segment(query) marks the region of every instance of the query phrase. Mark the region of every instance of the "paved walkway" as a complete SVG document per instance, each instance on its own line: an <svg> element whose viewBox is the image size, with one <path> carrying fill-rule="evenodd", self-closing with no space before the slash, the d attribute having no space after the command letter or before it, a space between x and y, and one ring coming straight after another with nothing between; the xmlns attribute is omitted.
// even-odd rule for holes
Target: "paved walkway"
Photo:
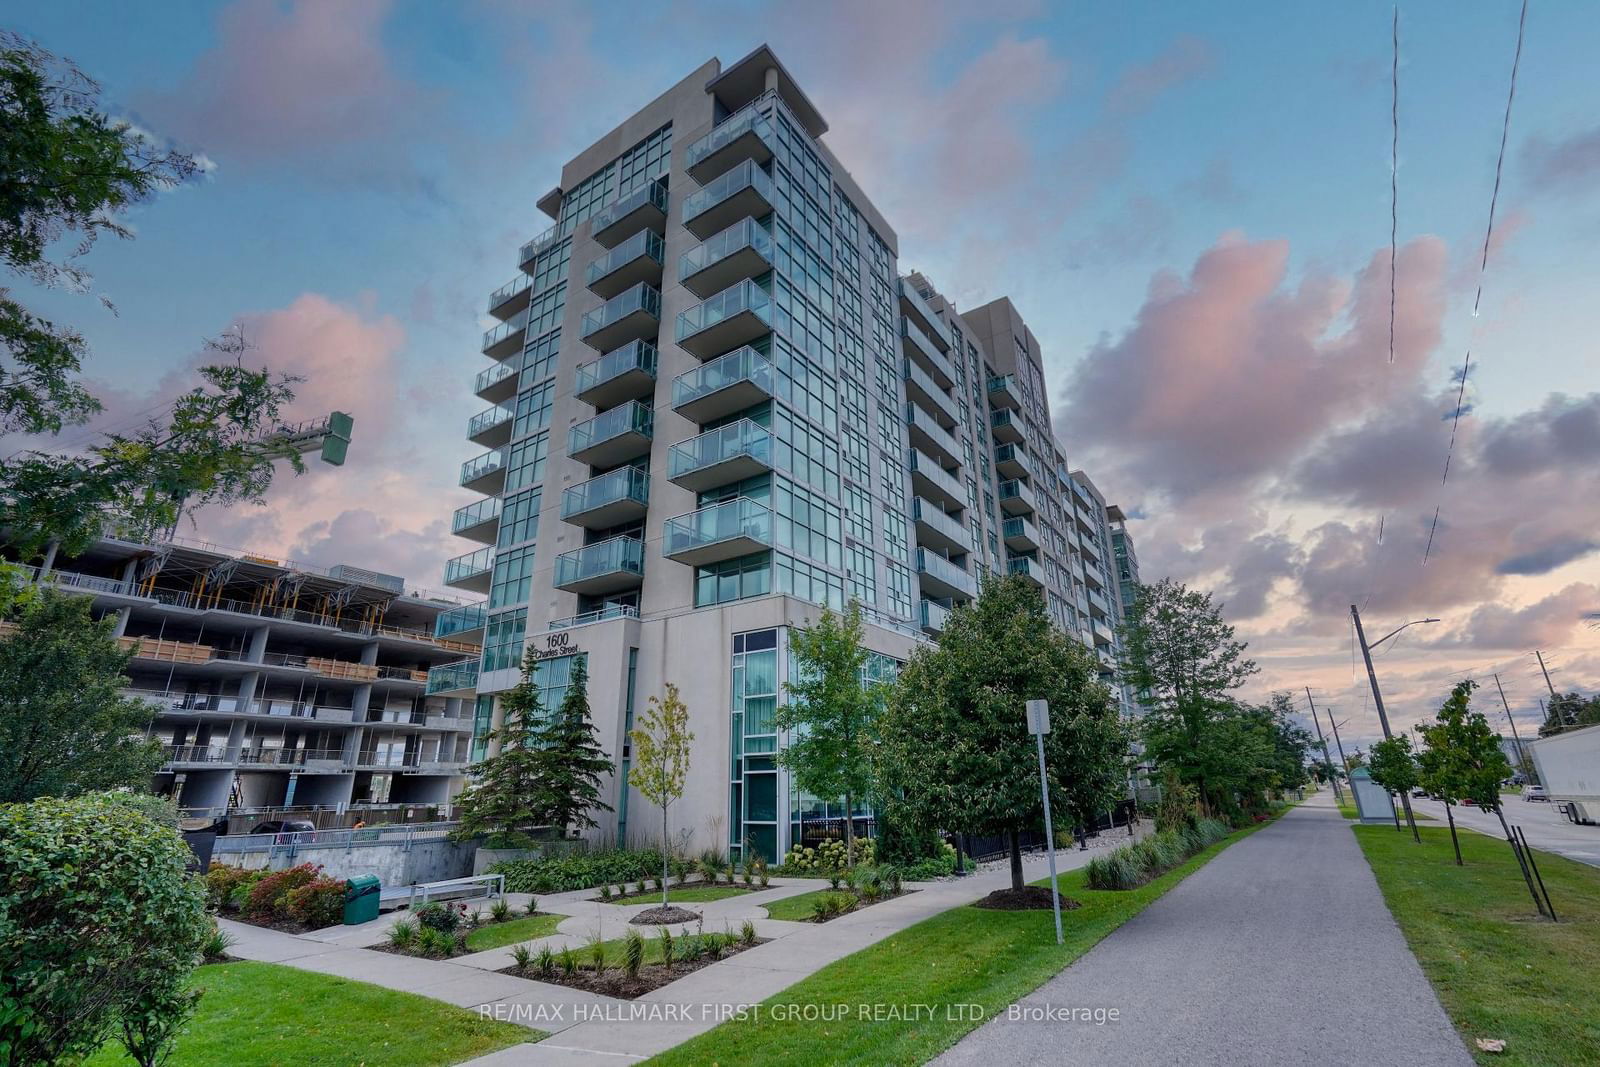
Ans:
<svg viewBox="0 0 1600 1067"><path fill-rule="evenodd" d="M1012 1009L1033 1016L1002 1014L969 1035L936 1062L951 1065L1062 1063L1106 1065L1383 1065L1471 1067L1469 1057L1390 914L1347 822L1333 808L1331 794L1320 794L1264 829L1231 846ZM1038 1012L1073 1008L1117 1010L1117 1021L1039 1020Z"/></svg>
<svg viewBox="0 0 1600 1067"><path fill-rule="evenodd" d="M786 878L772 889L686 906L701 913L705 932L737 931L748 918L770 942L694 972L635 1000L627 1001L495 972L511 964L511 946L440 962L373 950L386 939L388 926L405 913L390 913L376 923L299 936L223 920L221 925L237 940L229 954L358 980L435 998L552 1034L540 1043L515 1046L470 1062L482 1066L611 1062L644 1059L711 1029L740 1007L756 1004L831 963L940 912L966 904L1010 883L1008 871L1001 869L949 881L907 884L912 892L822 924L767 920L762 903L827 887L824 881ZM539 896L538 910L568 915L553 936L523 942L533 947L580 947L592 938L613 939L624 935L629 917L651 904L621 905L593 900L593 890ZM1057 870L1077 869L1104 848L1126 842L1120 832L1095 842L1096 849L1058 851ZM1034 881L1049 874L1043 854L1024 860L1024 877ZM525 906L528 896L511 893L512 903Z"/></svg>

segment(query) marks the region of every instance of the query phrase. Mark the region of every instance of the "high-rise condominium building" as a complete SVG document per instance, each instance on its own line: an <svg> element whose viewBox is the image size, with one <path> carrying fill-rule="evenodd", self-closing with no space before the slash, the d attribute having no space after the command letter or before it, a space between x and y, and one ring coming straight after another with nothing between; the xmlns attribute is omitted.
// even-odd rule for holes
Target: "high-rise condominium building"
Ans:
<svg viewBox="0 0 1600 1067"><path fill-rule="evenodd" d="M463 464L460 483L484 497L455 511L453 531L481 546L447 564L447 584L486 596L482 615L441 619L440 635L482 640L480 670L439 677L435 693L477 693L473 756L485 754L498 694L516 683L526 646L547 706L561 701L578 657L587 657L590 703L602 743L619 765L601 835L622 842L653 839L654 815L623 782L631 760L627 734L648 698L674 682L688 706L695 740L685 799L673 807L675 829L693 842L777 858L790 844L841 830L840 804L801 793L775 763L781 740L772 722L791 672L788 631L853 598L865 606L872 672L885 675L940 629L951 606L975 596L982 571L1015 572L1040 585L1055 621L1115 665L1104 501L1074 478L1052 433L1039 344L1006 298L960 315L921 275L899 275L897 235L825 144L825 119L766 46L727 68L713 59L565 165L558 186L537 202L554 224L521 248L515 278L488 299L498 324L482 340L491 364L476 375L474 392L492 406L470 420L468 436L487 451Z"/></svg>

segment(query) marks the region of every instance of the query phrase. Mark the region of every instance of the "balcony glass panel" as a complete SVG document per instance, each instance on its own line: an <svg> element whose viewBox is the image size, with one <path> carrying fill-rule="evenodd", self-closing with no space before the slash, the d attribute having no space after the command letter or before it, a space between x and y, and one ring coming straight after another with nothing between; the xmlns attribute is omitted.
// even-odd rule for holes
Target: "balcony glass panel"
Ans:
<svg viewBox="0 0 1600 1067"><path fill-rule="evenodd" d="M496 326L485 332L482 344L482 351L487 352L515 334L521 333L526 328L528 317L526 309L514 315L511 319Z"/></svg>
<svg viewBox="0 0 1600 1067"><path fill-rule="evenodd" d="M767 230L752 219L747 218L714 235L679 257L679 280L686 279L744 249L752 249L770 264L773 257L773 241Z"/></svg>
<svg viewBox="0 0 1600 1067"><path fill-rule="evenodd" d="M689 170L747 133L754 133L770 147L775 142L774 134L770 121L752 104L743 107L703 137L691 144L685 152L685 165Z"/></svg>
<svg viewBox="0 0 1600 1067"><path fill-rule="evenodd" d="M463 463L461 469L460 484L466 485L498 470L505 465L505 451L497 449L483 454Z"/></svg>
<svg viewBox="0 0 1600 1067"><path fill-rule="evenodd" d="M563 517L587 513L606 505L630 499L642 505L648 504L649 478L647 472L635 467L627 466L566 489L563 494L562 511Z"/></svg>
<svg viewBox="0 0 1600 1067"><path fill-rule="evenodd" d="M453 609L439 615L436 619L434 637L445 638L457 634L483 628L485 620L485 610L482 604L472 604Z"/></svg>
<svg viewBox="0 0 1600 1067"><path fill-rule="evenodd" d="M489 497L459 508L454 513L452 523L452 533L459 531L472 528L497 518L501 512L502 502L499 497Z"/></svg>
<svg viewBox="0 0 1600 1067"><path fill-rule="evenodd" d="M634 341L602 356L598 359L581 364L576 368L575 383L575 393L581 396L596 386L635 370L641 370L653 376L657 368L658 352L656 346L647 341Z"/></svg>
<svg viewBox="0 0 1600 1067"><path fill-rule="evenodd" d="M619 572L642 576L643 564L643 542L633 537L616 537L557 556L556 564L555 587L564 587Z"/></svg>
<svg viewBox="0 0 1600 1067"><path fill-rule="evenodd" d="M676 337L680 342L691 336L702 332L725 320L745 312L751 312L770 326L771 318L771 297L760 286L747 279L682 312L677 319Z"/></svg>
<svg viewBox="0 0 1600 1067"><path fill-rule="evenodd" d="M600 307L584 315L582 321L581 334L586 337L630 315L642 311L659 318L660 308L660 293L656 288L646 283L641 282L623 293L608 300Z"/></svg>
<svg viewBox="0 0 1600 1067"><path fill-rule="evenodd" d="M971 574L946 558L920 547L917 551L917 559L919 571L965 593L968 597L976 595L976 584Z"/></svg>
<svg viewBox="0 0 1600 1067"><path fill-rule="evenodd" d="M748 381L759 387L764 394L771 396L774 389L774 370L772 364L755 349L745 346L679 376L673 381L672 402L674 408L678 408L739 383Z"/></svg>
<svg viewBox="0 0 1600 1067"><path fill-rule="evenodd" d="M490 386L516 374L516 367L509 363L498 363L480 372L475 379L475 392L481 392Z"/></svg>
<svg viewBox="0 0 1600 1067"><path fill-rule="evenodd" d="M433 667L428 671L427 693L432 694L442 692L475 688L478 674L478 662L466 662Z"/></svg>
<svg viewBox="0 0 1600 1067"><path fill-rule="evenodd" d="M669 477L676 478L699 469L712 466L742 456L749 456L770 467L772 457L772 438L768 430L746 418L735 423L709 431L689 440L673 445L669 454Z"/></svg>
<svg viewBox="0 0 1600 1067"><path fill-rule="evenodd" d="M916 290L902 278L899 282L899 291L902 298L922 320L926 328L941 350L949 350L951 340L947 327Z"/></svg>
<svg viewBox="0 0 1600 1067"><path fill-rule="evenodd" d="M668 520L663 529L663 556L674 557L698 549L737 539L746 539L770 546L772 542L772 512L768 507L752 499L740 497Z"/></svg>
<svg viewBox="0 0 1600 1067"><path fill-rule="evenodd" d="M774 195L770 177L753 160L746 160L710 181L700 190L685 198L683 206L683 221L686 226L699 216L746 189L754 191L769 205L774 201Z"/></svg>
<svg viewBox="0 0 1600 1067"><path fill-rule="evenodd" d="M525 273L520 273L517 277L491 294L488 301L488 308L491 312L530 288L533 280L531 276Z"/></svg>
<svg viewBox="0 0 1600 1067"><path fill-rule="evenodd" d="M614 248L606 255L590 263L586 273L586 283L591 286L620 267L645 255L659 263L664 259L664 244L662 236L646 228Z"/></svg>
<svg viewBox="0 0 1600 1067"><path fill-rule="evenodd" d="M579 453L598 443L633 431L646 436L651 436L653 424L653 411L635 401L629 401L572 427L569 433L568 454Z"/></svg>
<svg viewBox="0 0 1600 1067"><path fill-rule="evenodd" d="M916 497L913 508L915 521L921 523L942 534L947 538L959 544L968 545L970 541L969 531L961 522L930 502Z"/></svg>
<svg viewBox="0 0 1600 1067"><path fill-rule="evenodd" d="M493 548L486 547L447 561L445 572L445 581L447 585L464 579L476 574L480 574L491 569L493 564L494 552Z"/></svg>
<svg viewBox="0 0 1600 1067"><path fill-rule="evenodd" d="M650 204L665 213L667 209L668 196L666 187L659 181L652 181L639 189L622 197L591 215L591 232L598 234L635 211Z"/></svg>
<svg viewBox="0 0 1600 1067"><path fill-rule="evenodd" d="M469 438L475 437L486 430L505 422L513 417L513 411L498 404L474 416L469 420L468 433Z"/></svg>

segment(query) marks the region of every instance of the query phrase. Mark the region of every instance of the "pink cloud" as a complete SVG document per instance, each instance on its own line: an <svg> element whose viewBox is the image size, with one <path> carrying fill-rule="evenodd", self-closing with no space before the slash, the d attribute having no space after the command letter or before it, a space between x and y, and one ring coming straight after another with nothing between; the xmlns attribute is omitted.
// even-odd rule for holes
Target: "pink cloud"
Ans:
<svg viewBox="0 0 1600 1067"><path fill-rule="evenodd" d="M1178 38L1159 54L1147 62L1130 66L1121 73L1107 95L1107 108L1114 114L1125 116L1137 114L1145 110L1162 94L1176 86L1211 73L1215 66L1215 53L1207 41L1193 36L1185 35Z"/></svg>

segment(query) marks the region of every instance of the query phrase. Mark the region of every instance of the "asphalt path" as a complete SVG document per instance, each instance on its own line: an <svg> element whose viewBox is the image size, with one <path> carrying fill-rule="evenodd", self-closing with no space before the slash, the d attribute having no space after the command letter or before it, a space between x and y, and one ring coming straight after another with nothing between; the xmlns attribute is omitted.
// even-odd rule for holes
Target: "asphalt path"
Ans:
<svg viewBox="0 0 1600 1067"><path fill-rule="evenodd" d="M1333 809L1331 794L1320 794L1274 823L1230 847L1113 933L1052 980L970 1034L935 1062L952 1065L1043 1064L1390 1065L1467 1067L1473 1063L1394 922L1348 823Z"/></svg>

